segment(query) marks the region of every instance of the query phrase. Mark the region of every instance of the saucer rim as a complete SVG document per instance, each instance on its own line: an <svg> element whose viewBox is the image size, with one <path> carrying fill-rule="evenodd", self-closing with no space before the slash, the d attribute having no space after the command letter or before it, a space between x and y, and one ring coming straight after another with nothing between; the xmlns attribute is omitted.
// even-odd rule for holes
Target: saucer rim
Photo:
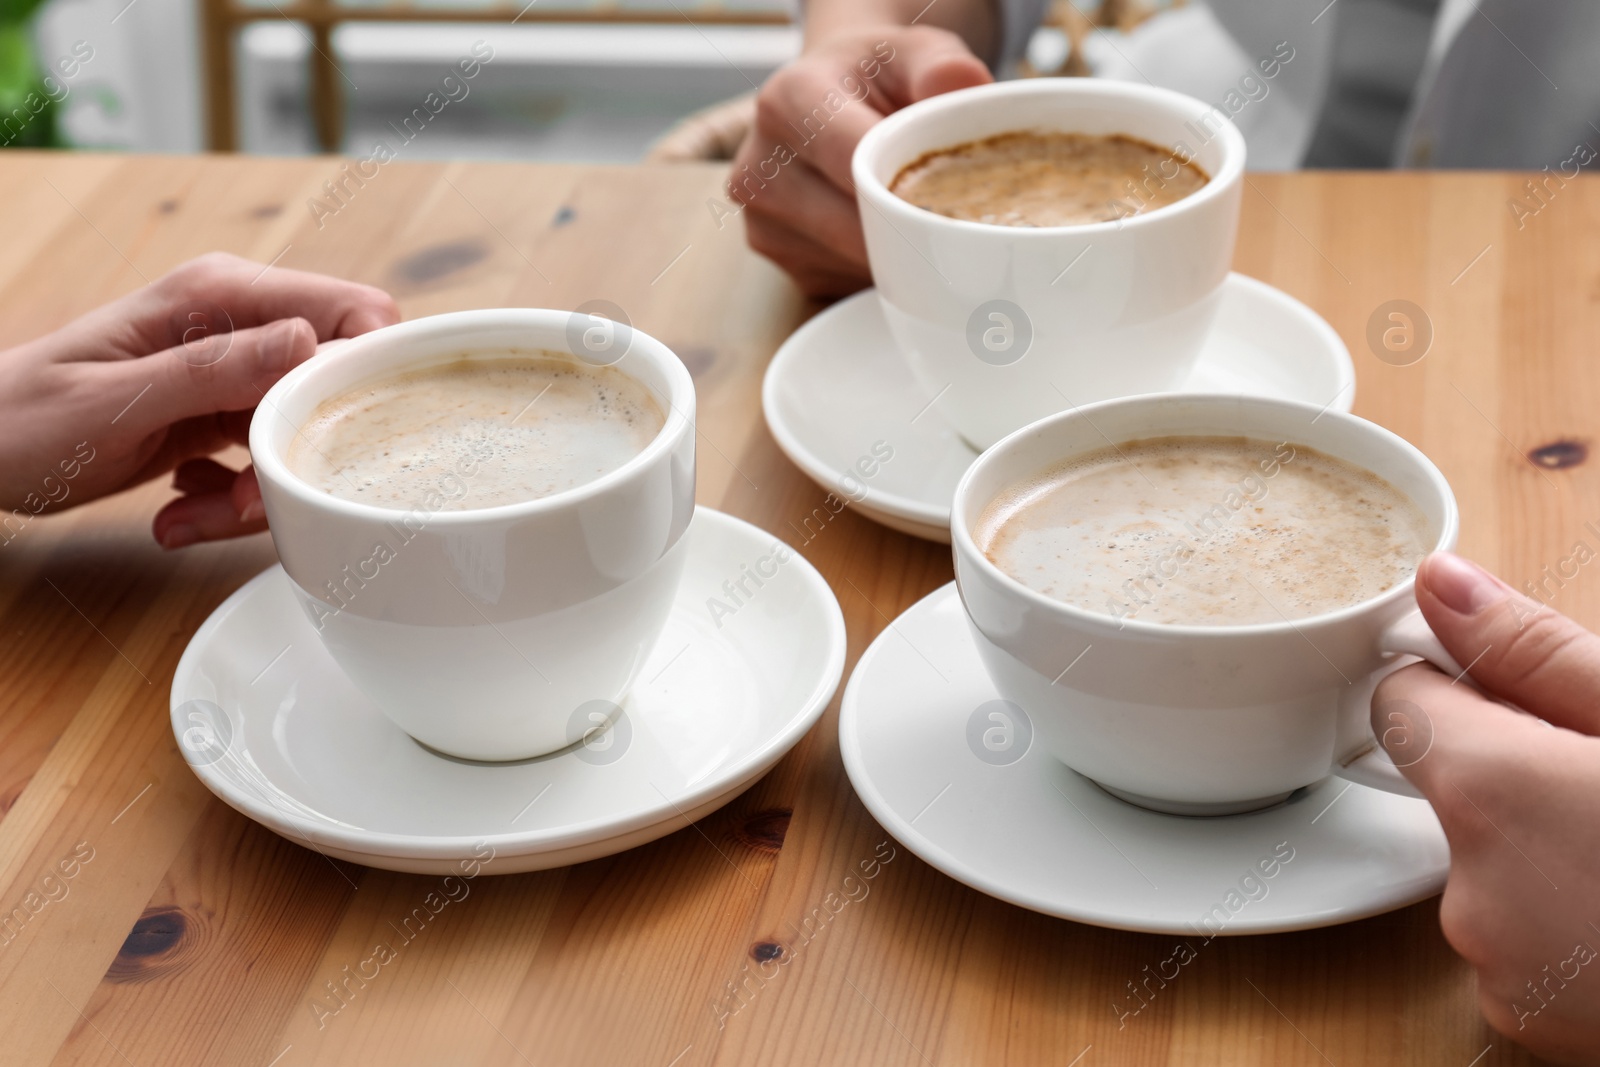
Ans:
<svg viewBox="0 0 1600 1067"><path fill-rule="evenodd" d="M880 653L880 646L887 647L890 628L886 627L861 653L841 698L839 717L840 754L850 783L867 811L895 840L943 875L995 899L1053 917L1122 931L1185 936L1197 934L1192 928L1156 920L1141 922L1092 906L1064 908L1061 904L1018 891L984 876L971 865L918 831L877 789L859 745L855 727L861 714L860 682ZM1325 909L1298 919L1251 918L1239 915L1214 936L1227 937L1296 932L1344 924L1387 913L1432 898L1444 889L1449 863L1431 877L1422 877L1348 909ZM927 594L902 612L895 621L919 610L928 611L947 598L960 596L953 580ZM1263 813L1249 812L1220 819L1246 819ZM1151 812L1153 818L1180 818ZM1369 789L1350 781L1349 788Z"/></svg>
<svg viewBox="0 0 1600 1067"><path fill-rule="evenodd" d="M169 724L185 763L213 795L268 829L332 848L380 859L452 860L463 856L476 845L486 844L508 855L526 855L583 846L663 824L721 796L730 800L741 787L752 783L785 756L820 720L839 689L848 648L842 610L827 581L798 550L789 547L806 587L823 608L827 626L817 637L827 643L825 661L809 694L795 703L796 712L760 746L680 795L663 795L660 804L643 807L622 818L605 818L549 829L478 835L424 835L344 829L284 811L245 795L208 765L195 765L182 744L178 713L204 652L215 640L216 631L263 586L279 579L291 580L278 562L253 577L221 603L193 634L175 670L169 693ZM686 534L693 536L698 522L703 521L761 540L782 540L752 523L704 505L698 505Z"/></svg>
<svg viewBox="0 0 1600 1067"><path fill-rule="evenodd" d="M832 492L840 492L840 473L807 447L790 424L779 415L779 382L789 373L788 368L802 358L799 353L810 348L810 335L822 332L835 319L853 313L856 304L877 300L876 287L869 287L819 311L786 338L772 358L762 380L762 405L764 420L780 450L816 484ZM1223 284L1252 294L1252 298L1279 302L1322 336L1336 366L1339 387L1327 408L1348 414L1352 411L1357 383L1353 358L1341 335L1319 313L1298 298L1262 280L1231 270ZM940 507L897 494L890 495L865 485L863 497L849 502L869 518L906 534L947 541L951 514L949 506ZM903 528L905 523L928 529L929 534L919 535ZM881 516L896 518L902 525L886 522ZM1192 391L1180 388L1169 392L1181 395ZM940 418L936 409L930 409L929 417ZM1198 395L1216 395L1202 390ZM981 453L973 451L973 460Z"/></svg>

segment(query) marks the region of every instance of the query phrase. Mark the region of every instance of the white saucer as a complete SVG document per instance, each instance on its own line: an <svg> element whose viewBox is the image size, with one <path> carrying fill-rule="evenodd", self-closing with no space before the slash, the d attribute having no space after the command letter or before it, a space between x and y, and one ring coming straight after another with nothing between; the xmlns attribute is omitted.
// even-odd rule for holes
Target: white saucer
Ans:
<svg viewBox="0 0 1600 1067"><path fill-rule="evenodd" d="M931 540L949 542L949 506L956 484L978 453L941 419L895 349L875 291L869 289L822 311L790 336L775 355L764 378L763 405L766 421L781 450L819 485L849 499L866 515L894 529ZM1228 277L1218 318L1187 387L1188 391L1270 396L1303 401L1348 413L1354 398L1355 376L1349 352L1335 330L1309 307L1268 284L1234 273ZM883 441L894 457L880 464L873 446Z"/></svg>
<svg viewBox="0 0 1600 1067"><path fill-rule="evenodd" d="M774 765L818 719L839 685L846 647L842 612L824 579L795 552L737 610L712 618L707 598L727 599L723 584L772 551L777 539L748 523L702 507L693 519L688 563L671 619L624 706L623 723L557 754L511 764L479 764L435 754L404 734L353 688L326 653L291 595L287 576L277 565L253 579L222 604L195 635L176 669L171 700L174 732L196 775L225 802L284 837L335 858L392 870L422 873L458 872L463 861L479 860L484 873L512 873L566 865L616 853L681 829L732 799Z"/></svg>
<svg viewBox="0 0 1600 1067"><path fill-rule="evenodd" d="M1029 731L1019 725L1012 734L1021 758L980 757L982 731L994 722L977 709L998 698L976 653L955 585L951 582L907 610L864 652L846 688L840 715L841 751L850 779L868 809L887 831L930 865L982 892L1045 914L1118 929L1206 936L1289 931L1338 924L1399 908L1441 892L1449 863L1446 840L1429 804L1331 778L1297 793L1276 808L1245 815L1192 819L1153 813L1114 798L1022 738ZM1286 844L1294 856L1264 879L1256 865Z"/></svg>

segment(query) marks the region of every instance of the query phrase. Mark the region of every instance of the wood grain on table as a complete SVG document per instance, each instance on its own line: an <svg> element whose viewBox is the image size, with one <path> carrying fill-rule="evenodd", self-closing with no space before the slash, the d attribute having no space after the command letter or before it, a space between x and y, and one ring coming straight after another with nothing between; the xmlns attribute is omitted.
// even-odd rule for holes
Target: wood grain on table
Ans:
<svg viewBox="0 0 1600 1067"><path fill-rule="evenodd" d="M608 859L539 874L477 879L368 982L348 976L439 881L338 864L260 828L212 797L187 770L168 727L168 683L189 637L223 598L275 559L268 536L164 554L149 538L149 519L171 491L161 483L25 525L0 553L0 1064L26 1064L616 1064L681 1067L709 1064L1502 1064L1531 1062L1479 1018L1474 977L1440 937L1436 901L1318 932L1215 940L1137 1015L1117 1018L1130 981L1171 953L1173 937L1109 931L1037 915L968 890L898 847L867 893L806 937L799 924L888 839L855 798L838 757L836 705L778 768L729 807L654 844ZM308 207L340 160L9 154L0 155L0 345L33 338L211 248L360 280L392 290L408 318L463 308L611 301L682 355L699 384L699 498L799 544L799 526L826 496L779 453L760 416L760 376L777 345L810 311L775 268L746 250L741 223L715 210L720 169L391 163L320 224ZM1600 383L1590 369L1600 312L1600 180L1577 179L1520 228L1507 205L1523 181L1510 174L1251 175L1235 267L1291 292L1327 317L1352 349L1360 379L1355 409L1420 445L1449 476L1463 507L1462 548L1520 586L1566 558L1600 512L1590 444ZM898 612L951 578L947 548L899 535L847 511L802 546L840 598L849 634L849 665ZM1426 357L1406 367L1378 360L1367 340L1373 311L1398 298L1423 308L1434 332ZM1592 626L1600 623L1600 580L1582 573L1561 585L1552 603Z"/></svg>

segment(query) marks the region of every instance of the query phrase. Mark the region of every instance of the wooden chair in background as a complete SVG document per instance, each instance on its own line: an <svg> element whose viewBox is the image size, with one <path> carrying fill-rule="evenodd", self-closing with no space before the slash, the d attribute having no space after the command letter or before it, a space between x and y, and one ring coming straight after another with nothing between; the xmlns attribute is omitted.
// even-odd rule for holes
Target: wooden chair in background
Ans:
<svg viewBox="0 0 1600 1067"><path fill-rule="evenodd" d="M338 24L358 22L415 23L429 22L654 24L781 25L791 21L785 12L769 9L730 9L713 0L699 0L684 13L624 8L614 0L603 0L589 8L540 8L527 0L503 0L477 7L419 6L411 0L392 0L349 7L334 0L287 0L262 7L247 6L239 0L201 0L201 37L205 68L208 146L215 151L237 150L235 47L240 30L253 22L277 21L303 24L311 46L308 97L318 143L325 152L336 152L343 140L344 94L331 36ZM731 160L754 120L755 93L747 93L694 113L677 124L649 150L645 161ZM1068 0L1054 0L1043 24L1060 29L1070 42L1066 61L1055 71L1037 71L1025 60L1019 65L1022 76L1080 76L1090 73L1082 55L1082 42L1099 28L1114 27L1126 32L1166 7L1180 6L1187 0L1172 0L1159 6L1150 0L1104 0L1091 15Z"/></svg>
<svg viewBox="0 0 1600 1067"><path fill-rule="evenodd" d="M303 24L311 46L308 97L318 143L325 152L336 152L342 142L344 110L343 80L332 42L333 30L342 23L571 23L680 25L684 22L719 25L783 25L791 21L784 11L769 9L730 9L713 0L682 4L684 12L624 8L613 0L602 0L590 7L538 8L535 0L500 0L472 7L420 6L408 0L382 0L349 7L334 0L280 0L267 6L249 6L238 0L200 0L201 36L207 103L207 140L212 151L237 150L235 50L239 31L250 23L276 21Z"/></svg>

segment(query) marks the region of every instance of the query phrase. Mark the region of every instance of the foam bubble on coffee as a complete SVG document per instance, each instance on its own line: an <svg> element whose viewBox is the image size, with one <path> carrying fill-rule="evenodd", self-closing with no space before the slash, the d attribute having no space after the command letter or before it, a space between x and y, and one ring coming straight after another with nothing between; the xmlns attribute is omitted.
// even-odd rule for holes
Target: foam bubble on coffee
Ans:
<svg viewBox="0 0 1600 1067"><path fill-rule="evenodd" d="M647 387L614 367L594 367L554 352L475 352L366 384L323 402L300 429L288 450L286 461L296 476L335 497L389 508L434 511L486 508L538 499L581 486L624 466L657 436L666 422L659 404Z"/></svg>
<svg viewBox="0 0 1600 1067"><path fill-rule="evenodd" d="M1408 496L1376 474L1304 446L1238 437L1184 436L1133 441L1085 454L997 495L974 528L974 537L990 561L1026 586L1071 605L1116 617L1171 624L1236 625L1301 619L1360 603L1392 588L1412 573L1429 546L1428 523Z"/></svg>

